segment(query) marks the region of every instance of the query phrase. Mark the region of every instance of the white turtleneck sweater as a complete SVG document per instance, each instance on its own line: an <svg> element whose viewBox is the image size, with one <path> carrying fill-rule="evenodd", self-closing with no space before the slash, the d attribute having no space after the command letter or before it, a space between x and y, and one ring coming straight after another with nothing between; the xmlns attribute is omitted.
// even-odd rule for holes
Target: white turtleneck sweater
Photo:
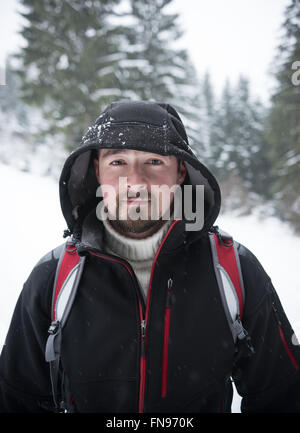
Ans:
<svg viewBox="0 0 300 433"><path fill-rule="evenodd" d="M143 239L135 239L127 237L117 232L112 226L108 219L102 221L105 227L104 238L104 248L106 252L122 257L130 263L136 275L142 289L146 300L147 296L148 288L152 265L155 254L162 240L173 220L172 216L170 220L166 220L164 225L154 234Z"/></svg>

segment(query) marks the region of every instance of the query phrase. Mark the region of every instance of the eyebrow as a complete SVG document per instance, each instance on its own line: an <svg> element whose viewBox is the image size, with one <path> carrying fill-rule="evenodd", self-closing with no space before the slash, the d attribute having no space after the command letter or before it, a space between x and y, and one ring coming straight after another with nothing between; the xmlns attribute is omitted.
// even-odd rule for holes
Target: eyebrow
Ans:
<svg viewBox="0 0 300 433"><path fill-rule="evenodd" d="M101 153L101 158L104 159L112 155L119 154L126 154L126 149L108 149L106 150L102 149L103 151L103 153ZM166 157L170 157L170 155L162 155L154 153L149 152L150 157L155 158L159 158L159 157L163 158Z"/></svg>
<svg viewBox="0 0 300 433"><path fill-rule="evenodd" d="M125 152L121 149L111 149L104 151L102 155L101 154L102 159L104 159L109 156L112 155L120 153L124 153Z"/></svg>

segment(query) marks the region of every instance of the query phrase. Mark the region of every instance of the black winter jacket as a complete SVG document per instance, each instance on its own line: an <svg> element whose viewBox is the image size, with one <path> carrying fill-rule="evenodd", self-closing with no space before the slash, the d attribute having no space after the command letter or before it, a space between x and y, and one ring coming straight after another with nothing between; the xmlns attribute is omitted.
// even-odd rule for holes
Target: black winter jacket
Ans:
<svg viewBox="0 0 300 433"><path fill-rule="evenodd" d="M208 233L219 212L220 196L218 185L212 174L197 159L190 150L178 115L172 108L163 104L122 102L112 105L96 122L83 139L80 147L67 160L60 181L61 201L69 232L73 234L79 254L86 255L85 265L76 297L69 318L63 331L60 381L68 410L78 412L230 412L232 396L231 377L242 397L242 412L300 412L300 348L292 343L293 332L270 279L255 256L243 245L238 246L246 294L242 326L249 332L255 353L251 354L242 342L234 344L222 303L214 271ZM103 223L95 218L95 190L97 186L91 166L91 150L103 147L119 147L119 132L125 133L126 147L179 156L185 161L188 171L187 184L205 184L205 219L203 228L196 232L186 232L185 219L174 221L160 245L153 262L146 305L133 269L124 258L107 254L103 250ZM61 245L43 257L32 271L21 292L1 355L0 364L0 410L4 412L38 412L53 411L53 405L49 367L45 360L45 348L51 316L52 288ZM168 295L167 283L172 278L172 295Z"/></svg>

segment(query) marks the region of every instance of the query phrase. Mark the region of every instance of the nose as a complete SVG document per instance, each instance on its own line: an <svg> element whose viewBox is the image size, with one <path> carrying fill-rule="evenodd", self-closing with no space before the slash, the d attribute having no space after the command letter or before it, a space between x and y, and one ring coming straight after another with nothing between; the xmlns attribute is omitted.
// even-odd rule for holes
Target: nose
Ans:
<svg viewBox="0 0 300 433"><path fill-rule="evenodd" d="M142 167L138 164L131 166L127 174L127 184L128 190L130 190L136 192L146 189L147 189L147 182L144 170L143 171Z"/></svg>

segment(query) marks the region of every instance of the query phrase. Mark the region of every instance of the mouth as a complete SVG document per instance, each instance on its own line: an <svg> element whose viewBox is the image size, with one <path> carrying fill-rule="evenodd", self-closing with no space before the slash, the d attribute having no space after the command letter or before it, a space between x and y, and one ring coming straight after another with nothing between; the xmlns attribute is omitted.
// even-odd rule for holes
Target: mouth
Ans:
<svg viewBox="0 0 300 433"><path fill-rule="evenodd" d="M143 200L132 198L130 198L126 200L122 200L122 202L124 202L128 204L134 204L138 205L142 204L146 204L150 202L150 200Z"/></svg>

